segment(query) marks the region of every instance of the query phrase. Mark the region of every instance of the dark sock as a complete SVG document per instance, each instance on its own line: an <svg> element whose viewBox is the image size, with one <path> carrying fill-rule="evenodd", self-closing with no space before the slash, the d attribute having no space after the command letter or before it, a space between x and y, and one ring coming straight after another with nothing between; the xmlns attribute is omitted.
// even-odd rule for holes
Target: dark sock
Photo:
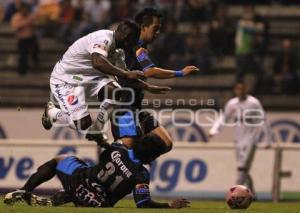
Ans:
<svg viewBox="0 0 300 213"><path fill-rule="evenodd" d="M36 187L45 182L51 179L55 176L57 163L55 159L52 159L39 167L37 170L37 172L32 175L21 189L26 191L27 192L32 192Z"/></svg>

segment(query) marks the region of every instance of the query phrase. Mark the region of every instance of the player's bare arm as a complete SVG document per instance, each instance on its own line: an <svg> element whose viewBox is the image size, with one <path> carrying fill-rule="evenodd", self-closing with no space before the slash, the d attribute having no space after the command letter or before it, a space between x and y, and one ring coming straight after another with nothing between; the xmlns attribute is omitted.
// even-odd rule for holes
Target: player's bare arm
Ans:
<svg viewBox="0 0 300 213"><path fill-rule="evenodd" d="M176 209L185 208L189 207L190 202L186 199L182 198L174 199L167 203L163 203L157 202L151 199L149 187L149 183L143 183L141 184L137 184L135 187L133 195L134 195L134 199L138 208L169 208Z"/></svg>
<svg viewBox="0 0 300 213"><path fill-rule="evenodd" d="M94 68L106 74L131 79L137 79L144 76L143 72L139 71L133 71L129 72L119 68L110 63L105 57L98 53L93 53L92 56L92 64Z"/></svg>
<svg viewBox="0 0 300 213"><path fill-rule="evenodd" d="M148 83L140 79L136 79L138 80L134 80L134 81L136 88L140 88L145 90L151 93L156 94L164 94L169 91L171 90L171 88L166 86L159 86L151 84Z"/></svg>
<svg viewBox="0 0 300 213"><path fill-rule="evenodd" d="M169 70L157 67L153 67L149 68L146 70L144 72L145 77L149 77L161 79L165 79L177 77L182 77L188 75L193 72L199 71L199 69L197 67L193 66L187 66L180 70L176 71L172 70Z"/></svg>

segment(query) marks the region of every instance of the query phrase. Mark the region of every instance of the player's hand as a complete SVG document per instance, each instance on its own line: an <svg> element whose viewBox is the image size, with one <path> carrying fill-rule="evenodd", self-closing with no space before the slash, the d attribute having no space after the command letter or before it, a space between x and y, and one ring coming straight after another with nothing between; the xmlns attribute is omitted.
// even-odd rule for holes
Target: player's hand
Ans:
<svg viewBox="0 0 300 213"><path fill-rule="evenodd" d="M144 77L144 73L141 71L136 71L138 70L134 71L130 71L126 72L126 78L131 79L138 79L142 77Z"/></svg>
<svg viewBox="0 0 300 213"><path fill-rule="evenodd" d="M184 77L185 76L193 72L198 71L199 71L199 68L198 68L194 66L187 66L182 69L183 73Z"/></svg>
<svg viewBox="0 0 300 213"><path fill-rule="evenodd" d="M170 209L171 208L177 209L191 207L189 206L190 202L186 199L182 198L178 198L180 199L176 199L169 202Z"/></svg>
<svg viewBox="0 0 300 213"><path fill-rule="evenodd" d="M169 87L163 86L149 85L146 90L154 94L167 94L165 93L171 90L171 88Z"/></svg>

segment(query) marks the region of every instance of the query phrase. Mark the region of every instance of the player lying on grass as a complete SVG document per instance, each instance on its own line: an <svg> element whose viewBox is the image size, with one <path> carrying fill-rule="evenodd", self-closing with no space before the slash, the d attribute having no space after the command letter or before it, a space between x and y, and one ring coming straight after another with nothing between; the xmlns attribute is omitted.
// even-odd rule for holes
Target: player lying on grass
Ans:
<svg viewBox="0 0 300 213"><path fill-rule="evenodd" d="M7 194L4 199L4 203L12 204L19 200L23 200L32 205L56 205L68 202L73 202L75 206L86 207L113 207L117 202L128 194L133 192L134 199L138 208L181 208L188 207L189 203L186 199L179 199L166 203L158 203L152 200L150 196L149 185L149 173L143 164L148 164L158 157L164 147L160 139L155 135L148 135L141 138L134 143L133 149L129 149L124 145L120 143L114 143L101 154L99 165L89 166L84 162L75 156L68 156L64 155L58 156L42 165L37 170L37 172L32 175L21 189ZM57 175L63 187L65 192L63 197L63 201L44 198L40 198L30 193L39 185L52 179L56 175Z"/></svg>

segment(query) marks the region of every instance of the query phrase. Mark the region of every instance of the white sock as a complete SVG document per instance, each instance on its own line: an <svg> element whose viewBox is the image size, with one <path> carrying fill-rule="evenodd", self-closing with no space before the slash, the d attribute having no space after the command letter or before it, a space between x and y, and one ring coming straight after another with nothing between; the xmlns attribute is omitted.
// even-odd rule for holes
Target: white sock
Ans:
<svg viewBox="0 0 300 213"><path fill-rule="evenodd" d="M65 126L63 125L70 127L72 129L76 129L74 122L70 119L70 116L66 113L62 111L62 110L55 107L53 108L52 108L48 111L48 115L49 115L53 122L54 123L58 125Z"/></svg>
<svg viewBox="0 0 300 213"><path fill-rule="evenodd" d="M98 133L104 132L103 131L105 124L110 118L112 114L112 113L117 106L115 101L110 99L105 99L101 104L99 108L99 111L96 119L94 123L87 129L85 133L94 134L100 134Z"/></svg>

